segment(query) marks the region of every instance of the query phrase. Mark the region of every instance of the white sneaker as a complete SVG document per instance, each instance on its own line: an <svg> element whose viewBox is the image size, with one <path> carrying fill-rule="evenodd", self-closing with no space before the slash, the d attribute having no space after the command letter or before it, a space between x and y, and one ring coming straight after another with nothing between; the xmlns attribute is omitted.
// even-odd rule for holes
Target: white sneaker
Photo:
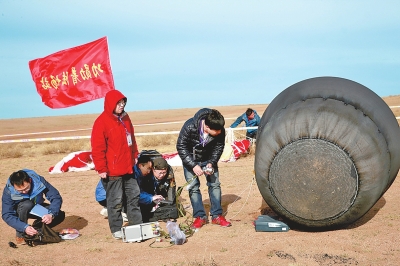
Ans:
<svg viewBox="0 0 400 266"><path fill-rule="evenodd" d="M123 212L121 212L122 218L123 218L123 222L128 222L127 214Z"/></svg>
<svg viewBox="0 0 400 266"><path fill-rule="evenodd" d="M107 208L104 207L100 212L101 215L107 218L108 217L108 213Z"/></svg>
<svg viewBox="0 0 400 266"><path fill-rule="evenodd" d="M112 234L113 238L116 239L122 239L122 235L123 237L122 232L123 231L117 231L113 233Z"/></svg>

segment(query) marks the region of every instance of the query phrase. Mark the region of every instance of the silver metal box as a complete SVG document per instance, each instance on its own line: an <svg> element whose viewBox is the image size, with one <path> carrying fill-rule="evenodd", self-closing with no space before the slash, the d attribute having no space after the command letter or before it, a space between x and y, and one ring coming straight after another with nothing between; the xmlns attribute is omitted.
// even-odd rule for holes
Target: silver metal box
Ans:
<svg viewBox="0 0 400 266"><path fill-rule="evenodd" d="M121 228L123 237L122 238L123 242L140 242L143 240L160 236L160 228L158 222L152 222L148 223L144 223L136 225L129 226L123 227Z"/></svg>

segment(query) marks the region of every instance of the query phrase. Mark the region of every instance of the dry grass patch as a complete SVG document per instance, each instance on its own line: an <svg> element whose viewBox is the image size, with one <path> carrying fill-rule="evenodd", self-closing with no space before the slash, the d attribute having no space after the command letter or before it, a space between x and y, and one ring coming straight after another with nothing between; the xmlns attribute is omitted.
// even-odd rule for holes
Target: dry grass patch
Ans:
<svg viewBox="0 0 400 266"><path fill-rule="evenodd" d="M91 149L90 139L76 139L71 140L51 141L46 141L14 143L8 143L2 144L0 151L0 159L12 158L31 157L55 154L67 154L79 151L90 151ZM152 135L148 136L137 136L136 139L139 151L149 149L153 149L157 148L158 151L162 153L175 151L177 136L175 135Z"/></svg>
<svg viewBox="0 0 400 266"><path fill-rule="evenodd" d="M10 143L2 144L0 151L0 159L12 158L31 157L53 154L68 154L72 152L87 150L91 150L90 140L86 139L79 139L77 140L49 141L41 142L14 143Z"/></svg>
<svg viewBox="0 0 400 266"><path fill-rule="evenodd" d="M163 134L161 135L153 135L141 136L137 136L136 138L138 145L139 146L147 148L149 147L153 147L165 145L175 145L177 140L177 135L173 134Z"/></svg>
<svg viewBox="0 0 400 266"><path fill-rule="evenodd" d="M67 154L72 152L81 151L91 150L91 146L90 141L89 139L80 139L76 140L57 141L53 142L46 142L40 147L39 148L39 152L44 155L55 154Z"/></svg>
<svg viewBox="0 0 400 266"><path fill-rule="evenodd" d="M19 158L23 156L23 149L22 145L18 144L10 143L6 143L1 146L0 153L0 159L13 158Z"/></svg>
<svg viewBox="0 0 400 266"><path fill-rule="evenodd" d="M67 154L79 151L90 151L91 149L90 139L73 139L71 140L43 141L32 142L10 143L1 144L0 155L0 159L12 158L31 157L55 154ZM176 151L177 134L162 134L158 135L136 136L136 139L139 151L145 150L156 149L161 153L168 153ZM243 135L244 130L239 130L235 132L235 139L243 139L244 133ZM244 157L250 154L254 154L255 145L253 144L250 148L248 154L243 154Z"/></svg>
<svg viewBox="0 0 400 266"><path fill-rule="evenodd" d="M178 136L175 134L166 134L168 135L162 134L164 135L154 135L140 136L136 136L137 145L139 150L142 150L155 149L156 146L159 152L171 152L175 150L176 143Z"/></svg>

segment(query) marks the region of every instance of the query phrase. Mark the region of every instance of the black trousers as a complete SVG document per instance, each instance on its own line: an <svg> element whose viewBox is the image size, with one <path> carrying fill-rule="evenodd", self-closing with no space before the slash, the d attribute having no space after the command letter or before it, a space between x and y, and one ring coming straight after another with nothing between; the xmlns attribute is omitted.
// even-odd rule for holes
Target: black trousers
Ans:
<svg viewBox="0 0 400 266"><path fill-rule="evenodd" d="M36 219L40 218L36 216L29 213L31 211L35 204L30 200L23 200L25 201L21 201L16 207L16 210L18 218L22 221L26 223L28 223L27 222L29 218ZM55 216L53 220L49 225L49 227L53 227L61 223L65 218L65 212L64 212L60 210L57 216ZM23 237L23 232L17 231L16 229L16 236L19 237ZM44 202L43 206L47 208L49 207L49 204L45 203Z"/></svg>

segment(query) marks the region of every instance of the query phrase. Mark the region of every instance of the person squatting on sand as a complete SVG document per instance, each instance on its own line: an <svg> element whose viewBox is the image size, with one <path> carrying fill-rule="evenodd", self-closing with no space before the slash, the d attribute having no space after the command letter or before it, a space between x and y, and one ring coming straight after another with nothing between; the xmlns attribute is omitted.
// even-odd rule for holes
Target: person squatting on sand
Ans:
<svg viewBox="0 0 400 266"><path fill-rule="evenodd" d="M222 216L221 195L218 167L218 162L224 149L225 141L225 130L224 128L225 122L224 118L220 112L214 109L202 108L194 116L185 122L179 134L176 147L183 164L184 174L186 181L193 181L188 185L190 199L193 209L193 216L195 219L192 225L193 228L198 229L209 222L203 205L200 187L200 177L205 173L208 188L208 192L211 204L210 213L212 217L212 224L216 224L226 228L232 225ZM197 176L197 178L192 177Z"/></svg>
<svg viewBox="0 0 400 266"><path fill-rule="evenodd" d="M143 222L149 222L152 217L153 219L155 209L159 207L159 203L164 200L171 201L175 205L176 191L176 186L173 172L172 167L168 165L167 161L163 158L156 158L152 160L152 170L149 174L138 179L138 182L141 190L140 195L140 199L139 201L143 219Z"/></svg>
<svg viewBox="0 0 400 266"><path fill-rule="evenodd" d="M36 204L40 204L48 209L48 214L42 215L42 222L49 225L51 228L61 223L65 218L65 213L60 210L62 203L62 198L58 190L49 183L41 176L32 170L24 169L13 173L10 176L3 191L2 200L2 218L8 225L16 230L16 244L25 244L23 236L24 232L28 235L32 236L38 233L37 230L27 223L29 218L36 218L29 213ZM51 203L49 204L45 203L43 195Z"/></svg>
<svg viewBox="0 0 400 266"><path fill-rule="evenodd" d="M103 183L106 190L107 207L109 227L113 237L120 240L122 236L121 228L123 224L122 212L123 198L126 197L126 208L129 226L143 223L139 205L139 200L140 190L136 179L133 170L138 154L137 144L134 134L134 129L129 116L124 110L128 99L118 90L111 90L106 94L104 104L104 110L95 121L93 127L91 137L92 155L95 168Z"/></svg>

